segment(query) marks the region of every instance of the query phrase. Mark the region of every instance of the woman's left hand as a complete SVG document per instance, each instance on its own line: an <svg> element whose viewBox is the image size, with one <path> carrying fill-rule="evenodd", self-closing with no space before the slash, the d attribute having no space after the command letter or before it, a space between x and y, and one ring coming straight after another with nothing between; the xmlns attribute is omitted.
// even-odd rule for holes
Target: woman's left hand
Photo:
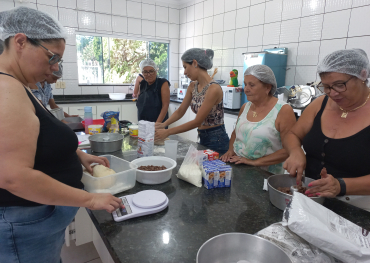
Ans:
<svg viewBox="0 0 370 263"><path fill-rule="evenodd" d="M158 141L166 139L170 134L169 133L167 129L159 129L155 131L155 141Z"/></svg>
<svg viewBox="0 0 370 263"><path fill-rule="evenodd" d="M237 164L245 164L253 166L257 165L256 164L256 160L247 159L247 158L239 156L233 156L229 158L229 162Z"/></svg>
<svg viewBox="0 0 370 263"><path fill-rule="evenodd" d="M313 181L307 186L310 187L305 193L307 196L312 197L320 196L321 197L333 198L337 196L340 192L341 187L340 186L339 181L332 176L333 175L327 174L326 168L323 168L320 174L321 175L321 179Z"/></svg>
<svg viewBox="0 0 370 263"><path fill-rule="evenodd" d="M101 157L88 154L81 151L78 154L79 159L81 163L91 175L93 172L93 171L90 165L93 163L98 163L107 167L110 168L110 165L108 159L104 157Z"/></svg>

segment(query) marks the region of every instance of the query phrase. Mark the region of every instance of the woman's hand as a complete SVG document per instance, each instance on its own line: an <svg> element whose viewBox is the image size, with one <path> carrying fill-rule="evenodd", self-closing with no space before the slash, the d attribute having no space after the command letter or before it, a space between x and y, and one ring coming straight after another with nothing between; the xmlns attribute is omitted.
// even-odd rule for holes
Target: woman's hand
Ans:
<svg viewBox="0 0 370 263"><path fill-rule="evenodd" d="M338 180L333 177L332 175L328 174L326 168L323 168L320 174L321 175L321 179L313 181L307 187L311 187L304 193L310 197L314 197L318 196L322 197L333 198L337 196L340 192L341 188Z"/></svg>
<svg viewBox="0 0 370 263"><path fill-rule="evenodd" d="M106 193L91 193L92 198L90 200L89 204L87 208L91 210L105 210L109 213L111 213L117 209L121 207L123 208L122 200L110 194Z"/></svg>
<svg viewBox="0 0 370 263"><path fill-rule="evenodd" d="M300 185L302 180L303 171L305 170L306 166L306 157L301 148L299 148L299 149L291 153L284 163L283 168L288 171L289 174L297 177L296 179L297 185Z"/></svg>
<svg viewBox="0 0 370 263"><path fill-rule="evenodd" d="M256 166L256 160L251 160L244 157L238 156L234 155L236 156L233 156L229 158L229 162L237 164L245 164L253 166Z"/></svg>
<svg viewBox="0 0 370 263"><path fill-rule="evenodd" d="M236 153L232 150L228 150L225 154L220 157L220 159L224 162L229 162L229 161L231 157L236 155Z"/></svg>
<svg viewBox="0 0 370 263"><path fill-rule="evenodd" d="M85 153L82 151L78 150L77 152L79 159L81 163L91 175L92 173L93 175L93 171L90 165L93 163L98 163L107 167L110 168L110 165L108 159L104 157L96 156Z"/></svg>
<svg viewBox="0 0 370 263"><path fill-rule="evenodd" d="M166 126L163 124L165 123L157 122L155 124L155 130L164 129L165 129Z"/></svg>
<svg viewBox="0 0 370 263"><path fill-rule="evenodd" d="M164 129L158 129L160 130L156 130L155 135L155 141L160 141L165 139L170 135L168 130Z"/></svg>

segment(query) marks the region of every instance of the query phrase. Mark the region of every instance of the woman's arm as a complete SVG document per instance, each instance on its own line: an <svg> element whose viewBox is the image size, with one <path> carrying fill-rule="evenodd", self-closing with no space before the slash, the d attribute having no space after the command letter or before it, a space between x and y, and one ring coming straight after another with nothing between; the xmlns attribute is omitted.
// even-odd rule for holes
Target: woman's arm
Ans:
<svg viewBox="0 0 370 263"><path fill-rule="evenodd" d="M140 83L143 79L139 74L136 79L134 88L133 97L138 97L138 96L140 92Z"/></svg>
<svg viewBox="0 0 370 263"><path fill-rule="evenodd" d="M170 89L167 81L162 85L161 90L162 109L156 121L157 122L162 123L168 111L170 100Z"/></svg>

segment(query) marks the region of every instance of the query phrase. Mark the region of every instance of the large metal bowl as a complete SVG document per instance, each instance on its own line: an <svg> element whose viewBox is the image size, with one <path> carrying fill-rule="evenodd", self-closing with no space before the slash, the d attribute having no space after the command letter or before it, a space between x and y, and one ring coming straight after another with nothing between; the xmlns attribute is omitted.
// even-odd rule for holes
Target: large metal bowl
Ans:
<svg viewBox="0 0 370 263"><path fill-rule="evenodd" d="M269 241L257 236L243 233L226 233L214 237L210 239L202 245L197 254L196 262L199 263L270 263L274 262L289 263L293 262L286 253L274 244Z"/></svg>
<svg viewBox="0 0 370 263"><path fill-rule="evenodd" d="M91 144L91 150L95 152L100 152L105 153L114 152L120 150L121 150L124 136L120 134L116 133L99 133L101 134L97 134L89 136L90 146Z"/></svg>
<svg viewBox="0 0 370 263"><path fill-rule="evenodd" d="M292 177L288 174L280 174L276 175L273 175L268 178L268 190L271 203L278 208L284 211L287 205L291 200L293 196L279 191L276 189L279 187L290 187L294 185L296 185L296 178ZM312 200L322 205L325 199L326 198L320 197L310 197ZM305 182L306 186L311 182L315 180L310 178L306 177L305 178Z"/></svg>

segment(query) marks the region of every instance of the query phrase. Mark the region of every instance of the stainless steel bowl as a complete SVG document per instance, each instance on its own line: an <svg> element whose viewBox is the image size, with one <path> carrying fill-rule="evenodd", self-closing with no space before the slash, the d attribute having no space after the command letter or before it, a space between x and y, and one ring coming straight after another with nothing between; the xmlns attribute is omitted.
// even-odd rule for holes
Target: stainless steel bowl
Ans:
<svg viewBox="0 0 370 263"><path fill-rule="evenodd" d="M89 136L90 146L91 144L91 150L95 152L99 152L106 153L121 150L124 136L120 134L116 133L99 133L101 134L97 134Z"/></svg>
<svg viewBox="0 0 370 263"><path fill-rule="evenodd" d="M82 122L83 119L80 117L65 117L62 121L73 130L79 130L84 129L84 127L81 122Z"/></svg>
<svg viewBox="0 0 370 263"><path fill-rule="evenodd" d="M282 262L286 263L293 262L286 253L274 244L269 241L257 236L243 233L226 233L214 237L210 239L202 245L197 254L196 263L263 263Z"/></svg>
<svg viewBox="0 0 370 263"><path fill-rule="evenodd" d="M292 199L292 195L286 194L277 190L278 187L290 187L296 185L296 178L292 177L288 174L281 174L277 175L273 175L268 178L268 190L271 203L278 208L284 211L287 205L291 200ZM310 197L312 200L322 205L325 199L326 198L320 197ZM306 186L311 182L315 180L310 178L306 177L305 178L305 182Z"/></svg>

